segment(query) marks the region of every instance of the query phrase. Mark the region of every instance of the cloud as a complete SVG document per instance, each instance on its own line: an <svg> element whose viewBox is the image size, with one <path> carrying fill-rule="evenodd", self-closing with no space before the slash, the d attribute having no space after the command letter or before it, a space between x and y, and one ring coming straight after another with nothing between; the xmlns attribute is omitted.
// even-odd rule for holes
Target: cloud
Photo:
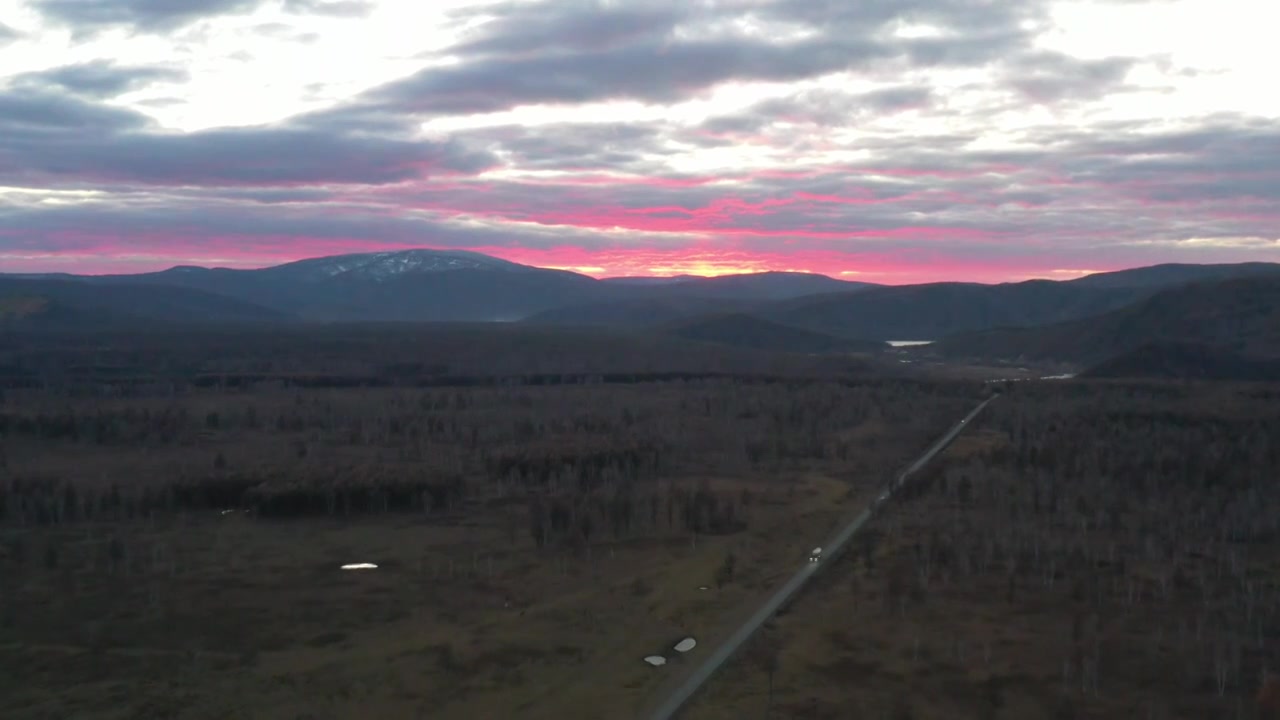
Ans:
<svg viewBox="0 0 1280 720"><path fill-rule="evenodd" d="M130 26L140 30L155 32L175 29L207 17L236 13L253 9L262 0L35 0L32 5L47 18L80 29L93 29L114 26Z"/></svg>
<svg viewBox="0 0 1280 720"><path fill-rule="evenodd" d="M371 93L370 99L382 108L426 114L456 114L494 112L525 104L548 103L576 103L607 100L639 100L651 102L676 102L727 81L787 81L838 71L887 54L873 43L859 45L829 42L799 46L777 46L766 42L710 41L674 45L668 48L636 46L610 51L590 51L574 55L542 55L527 59L480 59L463 65L429 69L404 80L393 82Z"/></svg>
<svg viewBox="0 0 1280 720"><path fill-rule="evenodd" d="M593 169L620 172L652 172L661 170L653 161L654 156L662 153L666 136L662 124L637 122L583 123L562 122L529 127L512 124L498 126L460 134L470 144L487 147L503 154L508 163L527 170L554 170L581 171Z"/></svg>
<svg viewBox="0 0 1280 720"><path fill-rule="evenodd" d="M304 15L320 15L351 18L364 16L370 13L376 4L370 0L284 0L283 9L290 13Z"/></svg>
<svg viewBox="0 0 1280 720"><path fill-rule="evenodd" d="M127 183L166 185L248 185L350 183L377 184L480 171L497 163L493 155L451 142L408 141L313 128L283 126L218 129L182 134L160 131L148 117L136 112L49 91L20 89L0 93L0 167L0 184L39 186Z"/></svg>
<svg viewBox="0 0 1280 720"><path fill-rule="evenodd" d="M188 73L181 69L155 66L121 66L107 60L97 60L78 64L61 66L50 70L21 74L11 82L19 86L61 88L76 94L90 97L105 98L136 90L158 81L182 81L188 77Z"/></svg>
<svg viewBox="0 0 1280 720"><path fill-rule="evenodd" d="M500 57L523 56L536 53L599 52L644 42L662 41L681 24L698 15L698 3L657 0L641 4L604 3L588 1L546 3L510 2L454 12L454 18L471 18L477 16L492 18L473 33L472 37L450 49L452 53L470 57Z"/></svg>
<svg viewBox="0 0 1280 720"><path fill-rule="evenodd" d="M840 127L872 115L886 115L907 110L927 108L934 101L933 92L929 87L915 86L899 86L858 93L827 89L807 90L757 103L741 112L711 118L699 125L704 137L716 142L722 133L755 133L775 122L826 127Z"/></svg>
<svg viewBox="0 0 1280 720"><path fill-rule="evenodd" d="M787 0L773 3L657 3L646 6L573 1L509 4L474 11L499 16L447 51L463 62L431 67L373 90L365 99L385 109L432 115L493 112L525 104L628 100L668 103L690 98L726 82L788 82L850 70L870 74L925 67L983 65L1027 47L1031 36L1017 22L1033 14L1037 4L990 3L973 0L913 0L906 2L831 3ZM937 38L896 38L889 32L904 16L949 24L969 32ZM795 37L741 31L741 24L782 23Z"/></svg>
<svg viewBox="0 0 1280 720"><path fill-rule="evenodd" d="M1120 86L1137 61L1133 58L1108 58L1093 60L1077 59L1061 53L1040 51L1022 54L1007 66L1004 76L1005 81L1028 99L1040 103L1053 103L1065 98L1080 99L1096 99L1113 91Z"/></svg>
<svg viewBox="0 0 1280 720"><path fill-rule="evenodd" d="M0 22L0 47L1 47L22 37L22 34L18 31L2 22Z"/></svg>
<svg viewBox="0 0 1280 720"><path fill-rule="evenodd" d="M521 261L626 273L770 268L883 274L869 279L1013 278L1060 268L1105 268L1148 262L1278 259L1280 105L1247 105L1238 88L1255 86L1187 53L1129 57L1123 31L1107 50L1058 34L1048 0L652 0L511 0L443 5L441 22L349 0L94 0L41 0L35 6L79 30L122 27L159 33L125 52L73 40L74 58L114 57L0 78L0 262L10 268L18 257L110 255L163 265L199 258L234 258L245 265L319 254L423 245L487 250ZM249 9L262 9L230 37L217 26L173 40L164 31ZM235 119L234 103L271 105L271 123ZM354 36L371 63L363 71L336 51ZM163 97L131 98L152 83L164 83ZM1170 4L1161 0L1142 8L1143 18ZM221 127L200 114L215 106Z"/></svg>
<svg viewBox="0 0 1280 720"><path fill-rule="evenodd" d="M135 111L96 103L60 93L25 89L0 93L0 152L19 150L25 140L76 135L82 137L99 137L146 126L151 122L147 117ZM35 153L40 148L30 148Z"/></svg>

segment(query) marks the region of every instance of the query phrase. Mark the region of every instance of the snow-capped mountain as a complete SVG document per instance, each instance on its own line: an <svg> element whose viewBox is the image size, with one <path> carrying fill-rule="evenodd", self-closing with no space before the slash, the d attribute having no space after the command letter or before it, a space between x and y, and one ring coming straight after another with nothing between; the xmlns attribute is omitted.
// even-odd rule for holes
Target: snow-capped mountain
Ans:
<svg viewBox="0 0 1280 720"><path fill-rule="evenodd" d="M365 280L383 281L404 275L462 270L515 271L531 271L535 268L474 252L454 250L412 249L411 250L350 254L306 259L264 269L274 275L286 274L293 278L319 280L342 277Z"/></svg>
<svg viewBox="0 0 1280 720"><path fill-rule="evenodd" d="M455 250L413 249L310 258L259 269L207 268L183 265L156 273L92 278L89 282L166 284L195 288L275 308L309 320L338 321L489 321L518 318L563 304L586 302L595 297L601 285L593 278L565 271L537 268L474 252Z"/></svg>
<svg viewBox="0 0 1280 720"><path fill-rule="evenodd" d="M594 307L602 303L652 300L662 305L670 295L678 306L687 298L694 309L703 307L702 299L760 301L853 286L827 277L772 273L716 278L686 277L605 281L565 270L533 267L474 252L460 250L412 249L311 258L260 269L211 268L185 265L159 272L108 276L69 276L65 279L92 284L178 286L232 298L309 321L512 321L559 308ZM652 312L632 313L648 319Z"/></svg>

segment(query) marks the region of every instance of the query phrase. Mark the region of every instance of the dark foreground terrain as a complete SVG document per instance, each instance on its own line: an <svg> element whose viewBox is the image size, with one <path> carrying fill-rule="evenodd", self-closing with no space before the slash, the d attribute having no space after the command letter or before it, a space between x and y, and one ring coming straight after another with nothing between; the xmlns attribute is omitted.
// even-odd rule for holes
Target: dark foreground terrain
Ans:
<svg viewBox="0 0 1280 720"><path fill-rule="evenodd" d="M1256 385L1066 383L1014 383L955 445L880 517L856 551L832 562L813 584L690 708L689 718L775 717L780 718L988 718L1064 720L1073 718L1244 719L1276 717L1275 672L1280 669L1280 485L1280 414L1275 387Z"/></svg>
<svg viewBox="0 0 1280 720"><path fill-rule="evenodd" d="M630 718L727 634L831 532L994 387L975 380L890 377L866 359L737 352L699 344L531 329L337 327L310 331L7 336L0 347L0 663L0 718ZM849 556L830 559L813 584L691 704L689 718L941 718L1259 718L1257 696L1267 668L1276 669L1280 625L1276 538L1280 525L1280 389L1265 385L1090 382L1013 382L947 453L920 475L918 491L900 494ZM687 635L699 641L687 657L671 651ZM653 652L670 658L662 669L641 662ZM376 570L343 571L346 563L374 563Z"/></svg>
<svg viewBox="0 0 1280 720"><path fill-rule="evenodd" d="M709 646L822 536L983 395L981 383L876 379L773 356L705 354L700 348L641 357L654 372L600 373L630 367L615 342L564 344L545 335L385 335L294 336L118 335L30 338L4 347L10 381L0 397L0 716L6 718L534 718L631 717L676 666L655 669L640 661L690 634ZM342 571L341 564L376 563L374 570ZM445 347L458 359L439 368Z"/></svg>

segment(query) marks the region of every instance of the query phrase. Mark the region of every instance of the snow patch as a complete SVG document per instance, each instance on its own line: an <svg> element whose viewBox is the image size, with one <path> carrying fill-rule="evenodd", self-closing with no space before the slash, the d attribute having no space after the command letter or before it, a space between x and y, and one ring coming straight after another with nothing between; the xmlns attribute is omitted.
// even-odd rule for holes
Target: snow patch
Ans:
<svg viewBox="0 0 1280 720"><path fill-rule="evenodd" d="M455 270L491 270L514 271L531 269L526 266L481 254L464 251L418 250L406 250L334 256L301 261L277 267L278 269L308 274L315 278L346 276L379 282L406 274L445 272Z"/></svg>

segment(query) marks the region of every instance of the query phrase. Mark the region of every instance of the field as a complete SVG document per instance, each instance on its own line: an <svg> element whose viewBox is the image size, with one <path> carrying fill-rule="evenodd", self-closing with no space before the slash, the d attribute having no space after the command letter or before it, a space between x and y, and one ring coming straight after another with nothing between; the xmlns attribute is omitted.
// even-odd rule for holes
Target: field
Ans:
<svg viewBox="0 0 1280 720"><path fill-rule="evenodd" d="M854 551L830 561L823 574L694 700L687 717L693 720L752 717L801 718L1070 720L1075 718L1237 720L1275 717L1280 656L1280 485L1280 418L1276 390L1262 385L1057 383L1013 383L968 432L880 515Z"/></svg>
<svg viewBox="0 0 1280 720"><path fill-rule="evenodd" d="M795 380L699 379L610 383L584 375L570 384L530 386L515 376L477 386L300 387L287 376L197 384L194 373L227 372L229 365L176 362L139 382L136 366L156 367L160 355L78 346L44 348L45 365L10 356L11 374L56 367L35 382L14 383L0 398L0 693L3 718L629 718L686 659L655 669L640 661L690 634L708 647L837 523L982 397L977 383L804 378ZM259 358L232 356L237 372L279 372ZM107 368L130 364L130 380L111 381ZM320 372L349 366L343 358L326 354ZM342 571L340 564L374 562L375 570ZM91 365L92 380L71 371ZM290 357L287 370L309 369Z"/></svg>

